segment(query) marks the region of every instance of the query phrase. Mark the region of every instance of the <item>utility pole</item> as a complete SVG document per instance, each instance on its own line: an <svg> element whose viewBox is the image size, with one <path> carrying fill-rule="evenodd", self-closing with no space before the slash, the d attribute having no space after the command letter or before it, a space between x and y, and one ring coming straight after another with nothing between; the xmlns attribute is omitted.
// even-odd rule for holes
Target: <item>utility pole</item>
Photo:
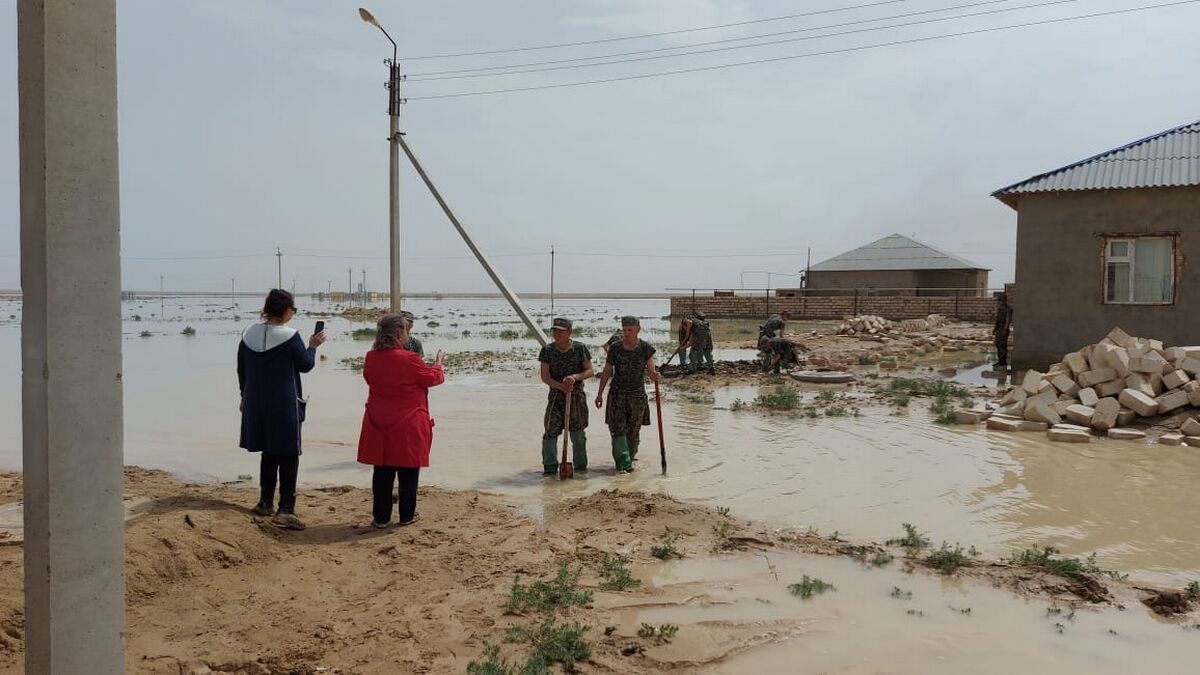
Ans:
<svg viewBox="0 0 1200 675"><path fill-rule="evenodd" d="M808 247L807 250L806 267L805 271L803 287L807 288L810 282L811 264L811 247Z"/></svg>
<svg viewBox="0 0 1200 675"><path fill-rule="evenodd" d="M281 289L283 288L282 279L282 256L281 249L277 247L277 271L278 275L277 280L277 285L276 287Z"/></svg>
<svg viewBox="0 0 1200 675"><path fill-rule="evenodd" d="M354 293L352 275L352 268L348 268L348 302L351 307L353 306L354 298Z"/></svg>
<svg viewBox="0 0 1200 675"><path fill-rule="evenodd" d="M458 219L403 137L398 137L401 148L422 180L449 220L488 275L542 347L550 343L542 329L533 320L519 298L492 266Z"/></svg>
<svg viewBox="0 0 1200 675"><path fill-rule="evenodd" d="M400 94L400 84L404 78L400 71L397 54L397 44L369 11L359 8L359 14L362 20L380 29L393 47L393 57L385 62L389 69L389 76L387 84L388 93L389 135L389 279L390 309L393 313L401 311L401 285L400 276L401 250L399 196L399 145L401 134L399 125L400 107L404 102Z"/></svg>
<svg viewBox="0 0 1200 675"><path fill-rule="evenodd" d="M294 279L291 287L291 291L294 296L296 289L296 280Z"/></svg>
<svg viewBox="0 0 1200 675"><path fill-rule="evenodd" d="M165 306L164 283L164 276L160 274L160 318L165 321Z"/></svg>
<svg viewBox="0 0 1200 675"><path fill-rule="evenodd" d="M236 293L235 291L236 279L231 277L231 308L236 308L236 301L235 297Z"/></svg>
<svg viewBox="0 0 1200 675"><path fill-rule="evenodd" d="M550 307L551 319L553 320L554 316L555 300L554 286L555 268L555 251L553 243L550 250L550 270L551 274L550 279Z"/></svg>
<svg viewBox="0 0 1200 675"><path fill-rule="evenodd" d="M364 310L367 306L368 294L366 279L366 270L365 267L362 271L362 301Z"/></svg>

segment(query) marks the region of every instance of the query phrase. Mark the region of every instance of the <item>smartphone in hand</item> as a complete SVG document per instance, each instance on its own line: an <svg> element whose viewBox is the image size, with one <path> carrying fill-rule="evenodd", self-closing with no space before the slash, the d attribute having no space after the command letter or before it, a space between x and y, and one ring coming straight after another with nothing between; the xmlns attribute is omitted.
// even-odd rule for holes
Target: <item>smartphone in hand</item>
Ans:
<svg viewBox="0 0 1200 675"><path fill-rule="evenodd" d="M324 331L325 327L325 321L321 320L317 320L313 335L319 334Z"/></svg>

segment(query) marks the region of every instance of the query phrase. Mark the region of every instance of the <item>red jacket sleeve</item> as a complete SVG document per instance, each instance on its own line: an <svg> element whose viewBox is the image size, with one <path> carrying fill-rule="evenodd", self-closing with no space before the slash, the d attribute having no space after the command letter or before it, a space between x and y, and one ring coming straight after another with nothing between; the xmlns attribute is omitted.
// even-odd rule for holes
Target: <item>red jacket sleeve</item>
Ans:
<svg viewBox="0 0 1200 675"><path fill-rule="evenodd" d="M405 357L411 366L415 383L426 388L430 388L444 383L444 373L441 365L430 366L417 354L413 352L404 351Z"/></svg>

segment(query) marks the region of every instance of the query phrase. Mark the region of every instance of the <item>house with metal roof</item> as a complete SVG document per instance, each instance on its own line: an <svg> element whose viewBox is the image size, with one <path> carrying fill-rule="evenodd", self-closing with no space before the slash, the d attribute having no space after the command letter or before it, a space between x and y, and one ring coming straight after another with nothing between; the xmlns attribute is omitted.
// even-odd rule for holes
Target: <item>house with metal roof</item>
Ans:
<svg viewBox="0 0 1200 675"><path fill-rule="evenodd" d="M808 270L806 288L808 292L833 291L855 289L875 294L916 295L981 295L986 292L989 270L972 262L910 237L899 234L893 234L816 264Z"/></svg>
<svg viewBox="0 0 1200 675"><path fill-rule="evenodd" d="M1187 261L1200 261L1200 125L1200 120L1167 130L997 190L992 195L1018 212L1012 358L1014 367L1040 366L1059 361L1063 355L1102 339L1114 325L1132 334L1157 339L1173 345L1200 344L1200 270L1188 268Z"/></svg>

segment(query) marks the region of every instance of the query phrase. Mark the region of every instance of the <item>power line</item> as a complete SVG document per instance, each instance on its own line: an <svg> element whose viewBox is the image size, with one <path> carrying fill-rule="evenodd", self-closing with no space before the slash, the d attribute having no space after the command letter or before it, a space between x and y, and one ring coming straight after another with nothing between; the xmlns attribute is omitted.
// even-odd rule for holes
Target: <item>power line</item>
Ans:
<svg viewBox="0 0 1200 675"><path fill-rule="evenodd" d="M1194 4L1200 0L1180 0L1175 2L1042 20L952 33L799 54L699 67L581 81L510 88L408 97L407 101L430 100L525 92L538 90L564 88L662 77L717 70L861 51L954 38L1015 29L1133 13L1178 6Z"/></svg>
<svg viewBox="0 0 1200 675"><path fill-rule="evenodd" d="M1011 0L985 0L985 1L934 9L818 26L802 28L750 36L736 37L682 45L567 59L550 60L498 66L412 73L407 76L407 81L418 82L462 78L437 76L465 73L483 73L493 71L558 64L574 63L642 54L657 53L711 45L754 40L815 31L944 12L1008 2ZM1060 0L1060 1L1008 9L998 11L1012 11L1019 9L1079 1L1077 0ZM659 58L724 51L721 48L690 53L660 56ZM786 41L766 42L762 45L746 45L726 49L771 45ZM890 27L885 26L872 29L878 30ZM516 72L541 72L536 70ZM607 64L586 64L582 66ZM492 73L501 75L512 73ZM975 13L962 16L975 16ZM627 61L617 61L613 63L622 63ZM940 21L948 19L936 19Z"/></svg>
<svg viewBox="0 0 1200 675"><path fill-rule="evenodd" d="M909 0L884 0L879 2L786 15L710 26L659 32L573 42L458 53L424 55L400 56L399 60L425 60L508 53L551 49L598 44L674 35L733 27L841 12L907 2Z"/></svg>

